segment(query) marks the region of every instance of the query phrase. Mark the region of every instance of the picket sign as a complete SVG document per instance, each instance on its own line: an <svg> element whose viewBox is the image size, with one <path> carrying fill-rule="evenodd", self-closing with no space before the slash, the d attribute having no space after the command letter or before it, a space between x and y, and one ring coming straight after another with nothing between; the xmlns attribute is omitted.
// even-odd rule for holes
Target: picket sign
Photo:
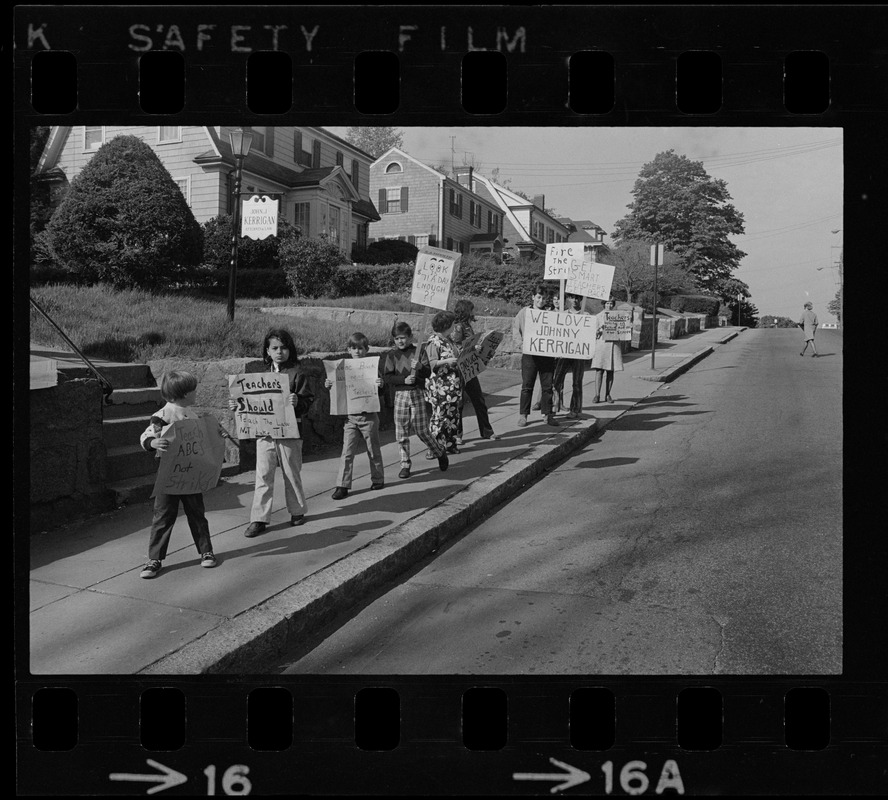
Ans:
<svg viewBox="0 0 888 800"><path fill-rule="evenodd" d="M590 359L594 348L597 325L596 317L588 314L550 311L531 308L526 308L523 329L522 350L523 354L576 359Z"/></svg>
<svg viewBox="0 0 888 800"><path fill-rule="evenodd" d="M246 374L229 375L229 395L236 402L235 419L238 439L249 439L266 436L276 439L283 438L300 438L299 430L294 408L290 400L289 378L286 374L262 373L248 373Z"/></svg>
<svg viewBox="0 0 888 800"><path fill-rule="evenodd" d="M485 333L476 333L471 338L464 341L462 345L462 350L458 358L457 364L464 381L467 382L485 370L497 348L504 338L504 334L499 331L489 331ZM480 344L480 349L476 349Z"/></svg>
<svg viewBox="0 0 888 800"><path fill-rule="evenodd" d="M612 311L605 311L603 320L601 324L602 334L602 339L606 341L631 341L632 337L632 310L614 310Z"/></svg>
<svg viewBox="0 0 888 800"><path fill-rule="evenodd" d="M342 415L379 412L381 408L377 383L379 367L379 356L368 356L361 358L349 358L323 362L327 377L333 383L330 392L330 415Z"/></svg>
<svg viewBox="0 0 888 800"><path fill-rule="evenodd" d="M447 309L454 284L458 274L462 254L440 248L427 246L418 250L411 293L411 302L424 306L443 310Z"/></svg>
<svg viewBox="0 0 888 800"><path fill-rule="evenodd" d="M218 421L209 415L201 418L179 420L171 423L163 432L161 437L170 441L168 448L161 452L158 471L151 497L161 494L179 495L203 493L217 486L221 472L225 448Z"/></svg>

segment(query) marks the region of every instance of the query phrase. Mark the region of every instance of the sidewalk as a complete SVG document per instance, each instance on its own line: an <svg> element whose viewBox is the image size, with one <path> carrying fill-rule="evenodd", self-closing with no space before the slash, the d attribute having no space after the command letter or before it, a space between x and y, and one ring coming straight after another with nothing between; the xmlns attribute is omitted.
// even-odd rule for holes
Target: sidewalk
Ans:
<svg viewBox="0 0 888 800"><path fill-rule="evenodd" d="M284 647L312 635L415 564L595 436L603 428L745 328L715 328L659 344L652 370L650 351L632 352L624 358L625 370L615 376L612 404L591 405L595 372L587 371L584 384L585 414L576 422L559 415L560 427L547 427L537 411L526 428L517 427L520 374L507 370L488 370L479 376L489 403L491 422L500 440L480 440L470 403L466 408L464 443L447 472L440 472L436 461L426 460L418 438L412 437L413 474L409 480L398 480L398 450L392 429L381 434L387 486L371 493L367 456L357 456L353 492L340 503L331 499L338 468L338 450L305 461L302 474L309 505L306 525L290 528L279 469L272 522L261 536L246 540L255 474L251 471L227 478L204 496L218 567L202 570L182 513L173 530L169 554L159 575L151 581L138 578L145 561L151 517L151 503L138 504L31 537L30 588L31 673L36 674L180 674L257 672Z"/></svg>

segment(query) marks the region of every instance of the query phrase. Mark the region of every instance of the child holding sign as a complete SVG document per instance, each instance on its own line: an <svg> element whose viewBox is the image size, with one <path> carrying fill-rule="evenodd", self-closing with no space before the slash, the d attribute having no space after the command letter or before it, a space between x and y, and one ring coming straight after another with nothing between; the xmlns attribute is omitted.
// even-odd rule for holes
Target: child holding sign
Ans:
<svg viewBox="0 0 888 800"><path fill-rule="evenodd" d="M425 395L432 408L430 427L432 435L441 441L448 453L458 454L456 442L459 419L459 403L461 398L462 384L457 364L457 355L456 348L450 338L455 322L455 315L448 311L441 311L434 316L431 323L433 332L430 336L425 350L432 375L426 381Z"/></svg>
<svg viewBox="0 0 888 800"><path fill-rule="evenodd" d="M471 402L475 412L481 438L486 439L497 439L490 424L487 405L478 379L476 375L464 383L464 391ZM475 335L471 323L475 321L473 304L470 300L459 299L454 306L455 323L451 338L452 342L460 349L463 342L470 339ZM462 422L462 411L464 403L460 401L460 410L456 442L458 445L462 444L463 427ZM480 351L480 344L475 347Z"/></svg>
<svg viewBox="0 0 888 800"><path fill-rule="evenodd" d="M430 418L428 406L423 395L429 367L421 363L420 354L412 340L412 329L407 322L398 322L393 326L392 335L395 346L386 356L383 374L384 383L395 391L394 410L395 436L399 446L400 466L399 478L409 478L412 464L410 457L410 435L412 427L418 437L428 448L433 458L437 458L441 471L445 471L449 466L447 454L439 441L432 436L429 426Z"/></svg>
<svg viewBox="0 0 888 800"><path fill-rule="evenodd" d="M272 508L276 467L279 462L283 473L286 506L291 516L291 526L304 525L307 503L301 479L302 453L302 438L278 438L264 435L256 437L256 477L250 524L245 531L244 536L251 539L263 532L269 524ZM314 400L307 377L298 370L296 348L290 333L283 329L272 329L265 336L262 345L262 356L268 372L286 377L289 389L289 401L294 410L298 425L301 431L301 417L308 411ZM229 409L237 410L236 401L229 399Z"/></svg>
<svg viewBox="0 0 888 800"><path fill-rule="evenodd" d="M143 579L153 579L161 569L167 553L171 532L176 519L180 500L186 516L193 540L201 559L201 566L205 568L215 567L217 563L212 547L202 493L188 494L166 494L158 492L155 496L153 518L149 541L148 560L140 574ZM174 422L187 419L197 419L201 416L191 408L194 404L198 382L192 374L184 371L171 371L164 374L161 383L161 394L166 404L152 416L148 427L140 436L140 444L147 451L156 451L158 457L169 448L170 441L161 436ZM217 421L220 435L226 438L232 438Z"/></svg>
<svg viewBox="0 0 888 800"><path fill-rule="evenodd" d="M348 496L352 483L354 458L357 452L359 438L364 438L370 463L371 477L371 489L378 490L384 488L384 466L379 439L379 421L378 412L348 413L343 434L343 447L337 484L332 496L332 500L341 500ZM369 341L363 333L355 332L348 340L347 347L350 357L354 359L364 358L369 352ZM328 377L325 381L325 388L330 389L334 384ZM377 376L376 383L378 388L383 386L383 380Z"/></svg>
<svg viewBox="0 0 888 800"><path fill-rule="evenodd" d="M605 384L606 402L613 402L611 395L611 390L614 378L614 371L623 371L622 352L620 342L603 339L604 325L607 312L615 310L616 302L612 297L606 302L603 310L598 314L599 322L596 338L596 343L590 367L596 371L596 390L593 402L597 404L601 402L600 398L603 375L606 375Z"/></svg>

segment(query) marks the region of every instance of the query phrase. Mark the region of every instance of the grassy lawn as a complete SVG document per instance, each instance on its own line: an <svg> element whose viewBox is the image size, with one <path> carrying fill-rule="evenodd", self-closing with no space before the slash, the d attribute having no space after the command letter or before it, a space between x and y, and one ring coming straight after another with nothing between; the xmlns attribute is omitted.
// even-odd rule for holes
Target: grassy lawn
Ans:
<svg viewBox="0 0 888 800"><path fill-rule="evenodd" d="M174 357L197 360L213 360L243 357L259 357L263 338L269 327L286 328L293 336L299 353L342 351L353 329L349 324L315 320L299 320L291 316L259 312L258 307L290 305L337 306L366 309L405 311L423 309L410 303L408 297L388 295L304 301L258 298L237 300L234 322L227 320L227 298L185 293L156 294L140 290L116 290L104 285L85 287L61 284L33 287L30 293L87 357L122 362L142 362ZM30 339L37 344L67 348L67 344L41 314L30 307ZM363 328L372 346L390 346L390 324ZM504 302L495 307L510 316L517 313L517 306ZM476 303L476 314L495 313L485 310L493 301L485 299Z"/></svg>
<svg viewBox="0 0 888 800"><path fill-rule="evenodd" d="M260 298L241 301L246 305L267 307L280 306L309 306L344 307L365 310L376 310L423 313L425 308L410 301L408 294L390 294L382 294L337 298L322 297L315 300L309 300L297 298ZM504 316L514 316L520 308L517 304L495 298L481 297L466 297L475 305L475 315Z"/></svg>

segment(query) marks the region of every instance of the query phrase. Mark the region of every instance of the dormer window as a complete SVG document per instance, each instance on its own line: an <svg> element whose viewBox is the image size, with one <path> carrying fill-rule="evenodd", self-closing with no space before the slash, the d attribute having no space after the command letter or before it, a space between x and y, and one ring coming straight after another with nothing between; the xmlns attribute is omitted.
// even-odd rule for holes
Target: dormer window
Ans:
<svg viewBox="0 0 888 800"><path fill-rule="evenodd" d="M104 142L104 126L84 126L84 150L94 150L99 148Z"/></svg>

